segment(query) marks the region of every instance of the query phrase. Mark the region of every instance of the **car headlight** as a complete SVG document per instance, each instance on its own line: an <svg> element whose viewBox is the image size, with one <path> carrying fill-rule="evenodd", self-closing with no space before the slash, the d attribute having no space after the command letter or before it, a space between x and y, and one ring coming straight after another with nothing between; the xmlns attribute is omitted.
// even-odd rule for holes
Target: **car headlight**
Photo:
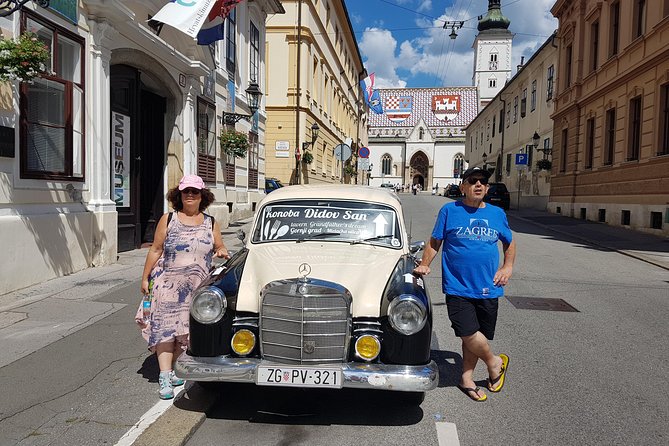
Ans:
<svg viewBox="0 0 669 446"><path fill-rule="evenodd" d="M420 331L425 325L427 318L427 310L424 304L413 295L403 294L394 299L390 304L388 310L388 314L389 322L393 329L404 335L412 335Z"/></svg>
<svg viewBox="0 0 669 446"><path fill-rule="evenodd" d="M205 324L212 324L220 321L225 313L227 306L227 300L224 294L219 288L208 286L200 289L195 292L191 305L191 314L196 321Z"/></svg>

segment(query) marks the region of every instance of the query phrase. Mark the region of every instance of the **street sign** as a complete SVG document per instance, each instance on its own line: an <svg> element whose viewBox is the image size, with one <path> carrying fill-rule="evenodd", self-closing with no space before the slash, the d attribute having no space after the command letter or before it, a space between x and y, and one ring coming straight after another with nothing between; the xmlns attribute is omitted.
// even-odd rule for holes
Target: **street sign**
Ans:
<svg viewBox="0 0 669 446"><path fill-rule="evenodd" d="M343 162L347 160L351 157L352 153L350 146L349 146L345 144L340 144L335 147L334 152L335 158Z"/></svg>
<svg viewBox="0 0 669 446"><path fill-rule="evenodd" d="M360 158L364 158L366 159L369 157L370 153L370 152L369 148L362 146L364 147L360 147L358 154Z"/></svg>
<svg viewBox="0 0 669 446"><path fill-rule="evenodd" d="M527 165L528 163L528 155L523 153L520 153L515 155L515 164L518 165Z"/></svg>
<svg viewBox="0 0 669 446"><path fill-rule="evenodd" d="M370 163L368 158L358 158L358 170L368 170L369 168Z"/></svg>

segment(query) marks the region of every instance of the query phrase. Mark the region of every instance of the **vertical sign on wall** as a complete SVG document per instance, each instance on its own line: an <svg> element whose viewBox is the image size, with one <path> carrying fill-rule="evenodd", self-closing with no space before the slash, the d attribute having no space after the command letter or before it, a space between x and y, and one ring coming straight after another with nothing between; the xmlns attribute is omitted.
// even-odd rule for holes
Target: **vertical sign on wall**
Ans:
<svg viewBox="0 0 669 446"><path fill-rule="evenodd" d="M130 117L117 112L112 112L112 159L114 168L113 177L113 198L117 207L130 207Z"/></svg>

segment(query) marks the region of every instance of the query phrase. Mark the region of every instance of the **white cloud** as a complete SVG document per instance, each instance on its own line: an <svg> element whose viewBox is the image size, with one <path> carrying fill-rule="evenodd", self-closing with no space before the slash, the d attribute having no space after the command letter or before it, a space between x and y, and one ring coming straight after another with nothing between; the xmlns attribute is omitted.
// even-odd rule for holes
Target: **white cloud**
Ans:
<svg viewBox="0 0 669 446"><path fill-rule="evenodd" d="M392 35L390 31L377 28L367 28L363 33L362 41L359 44L360 49L366 56L366 61L365 65L370 73L375 72L376 86L380 88L392 88L396 87L403 88L406 86L406 81L401 80L397 74L398 60L395 56L395 52L397 47L397 42Z"/></svg>
<svg viewBox="0 0 669 446"><path fill-rule="evenodd" d="M472 45L477 34L478 16L487 13L488 0L472 0L468 11L446 9L437 20L432 21L419 17L414 20L417 25L426 29L417 37L402 42L398 45L392 31L379 27L365 29L360 46L368 71L377 73L377 82L381 77L384 86L401 87L411 81L411 76L428 74L436 77L435 86L441 85L464 86L472 84L473 62L473 52ZM502 5L502 12L511 22L509 29L514 34L512 56L512 65L515 74L515 68L523 55L527 61L552 33L557 27L557 21L549 12L555 0L534 0L530 2L512 2L507 6ZM465 20L464 27L456 30L458 37L454 40L449 39L450 29L443 29L444 21ZM423 0L418 8L422 8L432 0ZM410 73L410 76L401 76L397 71ZM428 87L433 85L419 85Z"/></svg>
<svg viewBox="0 0 669 446"><path fill-rule="evenodd" d="M419 6L418 5L417 11L421 12L430 11L432 8L432 1L430 0L423 0Z"/></svg>

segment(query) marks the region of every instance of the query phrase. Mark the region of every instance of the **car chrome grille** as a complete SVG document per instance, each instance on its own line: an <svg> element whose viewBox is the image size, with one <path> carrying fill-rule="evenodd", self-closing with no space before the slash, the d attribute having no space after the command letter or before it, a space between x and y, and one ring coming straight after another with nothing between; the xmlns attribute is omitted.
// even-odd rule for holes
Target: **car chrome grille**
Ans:
<svg viewBox="0 0 669 446"><path fill-rule="evenodd" d="M350 306L350 293L338 285L320 281L311 281L306 284L298 280L271 283L265 288L261 294L260 337L262 357L266 359L278 362L296 364L310 364L341 362L347 359L351 325Z"/></svg>

